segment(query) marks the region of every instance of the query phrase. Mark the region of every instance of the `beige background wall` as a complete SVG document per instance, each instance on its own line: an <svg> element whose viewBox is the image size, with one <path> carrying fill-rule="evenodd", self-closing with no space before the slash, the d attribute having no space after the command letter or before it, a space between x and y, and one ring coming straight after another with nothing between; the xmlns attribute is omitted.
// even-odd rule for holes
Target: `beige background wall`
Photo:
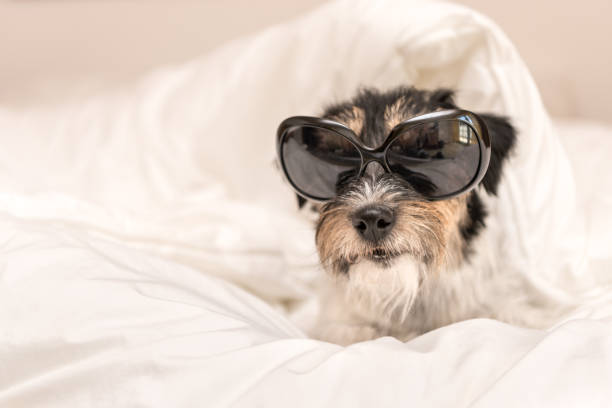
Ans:
<svg viewBox="0 0 612 408"><path fill-rule="evenodd" d="M20 105L65 98L120 85L157 66L182 62L204 53L224 42L291 18L324 2L320 0L285 1L279 0L200 0L22 0L0 2L0 105ZM612 0L588 0L580 2L528 1L457 0L482 12L497 21L515 43L529 66L543 94L546 104L553 115L586 117L612 122L612 80L610 72L612 67L612 25L608 22L612 11ZM82 78L89 84L84 88Z"/></svg>
<svg viewBox="0 0 612 408"><path fill-rule="evenodd" d="M552 114L560 116L576 116L599 119L612 122L612 25L609 20L612 15L612 0L555 1L547 0L461 0L457 2L470 6L489 16L500 25L515 44L529 67L540 89L546 104Z"/></svg>

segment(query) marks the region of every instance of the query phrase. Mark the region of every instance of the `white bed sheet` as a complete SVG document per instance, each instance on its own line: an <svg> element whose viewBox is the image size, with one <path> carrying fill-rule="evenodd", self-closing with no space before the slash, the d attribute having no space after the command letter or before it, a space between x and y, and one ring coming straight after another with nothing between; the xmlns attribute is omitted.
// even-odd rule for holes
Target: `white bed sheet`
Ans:
<svg viewBox="0 0 612 408"><path fill-rule="evenodd" d="M0 368L0 407L127 406L406 406L605 406L612 398L612 322L609 244L612 232L609 154L612 150L610 128L575 122L560 122L561 140L544 111L532 80L512 45L491 22L463 8L441 2L341 1L328 4L297 21L233 43L194 63L159 71L126 91L60 106L14 111L0 107ZM296 215L294 197L273 166L275 125L287 115L317 113L323 103L349 96L361 85L388 87L400 84L454 87L462 107L508 114L521 131L520 144L505 176L498 199L489 203L495 223L488 228L490 251L504 266L522 271L544 294L581 305L572 318L547 331L520 329L490 320L472 320L445 327L403 344L389 337L344 348L308 339L298 326L310 317L314 282L319 273L310 224Z"/></svg>

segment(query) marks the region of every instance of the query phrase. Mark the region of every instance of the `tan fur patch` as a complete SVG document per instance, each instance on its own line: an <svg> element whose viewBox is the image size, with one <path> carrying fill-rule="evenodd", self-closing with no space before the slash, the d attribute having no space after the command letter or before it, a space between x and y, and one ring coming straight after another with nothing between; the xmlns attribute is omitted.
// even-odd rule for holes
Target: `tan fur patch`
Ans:
<svg viewBox="0 0 612 408"><path fill-rule="evenodd" d="M406 108L410 103L411 101L405 97L401 97L392 104L386 107L383 116L385 124L385 129L387 134L396 126L402 122L409 119L427 113L423 110L416 110L411 107L409 114L406 113ZM444 108L429 109L430 112L434 112L444 110Z"/></svg>
<svg viewBox="0 0 612 408"><path fill-rule="evenodd" d="M401 97L391 105L390 105L385 108L384 115L385 128L387 133L389 132L397 125L408 118L405 117L404 108L407 102L405 97Z"/></svg>
<svg viewBox="0 0 612 408"><path fill-rule="evenodd" d="M342 123L348 127L357 135L359 135L363 129L364 124L365 120L365 112L360 108L353 106L351 109L329 118L332 120Z"/></svg>

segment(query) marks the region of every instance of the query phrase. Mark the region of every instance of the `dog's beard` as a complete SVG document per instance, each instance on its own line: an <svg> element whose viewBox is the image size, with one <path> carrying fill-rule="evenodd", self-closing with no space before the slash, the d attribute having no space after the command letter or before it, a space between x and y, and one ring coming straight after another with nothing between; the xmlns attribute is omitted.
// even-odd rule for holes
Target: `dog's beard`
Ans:
<svg viewBox="0 0 612 408"><path fill-rule="evenodd" d="M423 263L416 260L410 255L404 254L393 258L386 265L368 259L364 259L350 266L346 277L337 277L343 281L338 283L344 287L346 299L349 303L359 308L360 314L370 315L380 323L383 316L388 323L405 321L411 309L423 280L426 276L426 267Z"/></svg>

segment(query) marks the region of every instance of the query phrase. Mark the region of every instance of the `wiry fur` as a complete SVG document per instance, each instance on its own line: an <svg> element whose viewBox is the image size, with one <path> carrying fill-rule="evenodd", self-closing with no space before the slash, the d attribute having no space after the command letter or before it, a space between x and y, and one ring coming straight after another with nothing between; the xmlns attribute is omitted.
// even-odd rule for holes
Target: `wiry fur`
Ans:
<svg viewBox="0 0 612 408"><path fill-rule="evenodd" d="M321 314L314 336L343 345L390 334L404 340L453 322L476 317L491 317L526 326L547 325L554 314L534 295L528 283L515 274L501 270L494 259L478 249L483 245L487 201L482 194L494 196L501 178L502 169L516 141L515 130L505 118L483 114L492 140L491 162L480 188L458 197L440 201L427 201L408 182L386 172L378 163L370 163L363 177L342 186L334 199L316 208L319 213L315 239L322 265L327 272L327 283L321 298ZM418 115L439 110L456 108L449 90L424 91L403 87L385 93L369 90L362 91L351 101L329 107L323 116L343 123L352 129L364 145L374 147L380 145L393 127L402 121ZM351 216L361 208L382 204L396 216L393 228L384 240L374 243L363 240L351 222ZM382 258L374 256L378 250L388 255Z"/></svg>
<svg viewBox="0 0 612 408"><path fill-rule="evenodd" d="M408 187L393 177L385 174L377 179L366 176L350 185L345 193L322 207L316 234L316 240L322 264L329 270L342 273L351 264L358 263L361 255L367 254L378 247L391 254L398 255L408 253L431 268L439 268L443 265L456 265L462 256L462 244L460 236L460 218L465 218L465 212L462 212L464 199L460 197L444 201L428 202L413 192L409 198ZM350 215L355 209L374 204L384 204L393 210L397 220L389 238L376 247L360 238L350 221Z"/></svg>

